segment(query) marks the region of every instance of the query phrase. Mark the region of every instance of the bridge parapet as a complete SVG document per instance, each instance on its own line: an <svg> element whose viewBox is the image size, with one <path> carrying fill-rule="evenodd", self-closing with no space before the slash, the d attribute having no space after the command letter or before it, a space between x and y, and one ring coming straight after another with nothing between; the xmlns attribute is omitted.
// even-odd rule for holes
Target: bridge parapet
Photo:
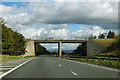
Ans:
<svg viewBox="0 0 120 80"><path fill-rule="evenodd" d="M89 41L86 39L55 39L57 40L53 39L46 39L42 40L44 39L38 40L37 39L33 41L36 43L60 43L58 42L67 43L83 43Z"/></svg>

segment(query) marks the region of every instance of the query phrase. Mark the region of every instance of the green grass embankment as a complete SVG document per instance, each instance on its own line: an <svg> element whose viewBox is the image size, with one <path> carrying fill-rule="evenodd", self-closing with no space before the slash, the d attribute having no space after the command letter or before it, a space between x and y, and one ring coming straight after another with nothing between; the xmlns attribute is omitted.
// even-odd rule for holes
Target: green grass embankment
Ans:
<svg viewBox="0 0 120 80"><path fill-rule="evenodd" d="M103 56L109 56L107 57L111 56L109 57L116 56L120 56L119 51L120 53L120 49L118 48L117 41L116 39L92 39L92 41L96 43L101 45L102 46L107 48L107 50L101 53L100 53L96 55Z"/></svg>
<svg viewBox="0 0 120 80"><path fill-rule="evenodd" d="M0 55L0 61L4 62L16 60L22 59L36 57L34 56L29 57L31 56L28 57L22 57L25 55L16 56L4 55Z"/></svg>
<svg viewBox="0 0 120 80"><path fill-rule="evenodd" d="M104 47L109 47L114 43L117 41L114 39L92 39L92 41L97 43Z"/></svg>
<svg viewBox="0 0 120 80"><path fill-rule="evenodd" d="M107 67L113 68L120 69L120 61L108 60L94 59L80 58L67 58L65 59L73 60L77 61L82 62L93 64Z"/></svg>

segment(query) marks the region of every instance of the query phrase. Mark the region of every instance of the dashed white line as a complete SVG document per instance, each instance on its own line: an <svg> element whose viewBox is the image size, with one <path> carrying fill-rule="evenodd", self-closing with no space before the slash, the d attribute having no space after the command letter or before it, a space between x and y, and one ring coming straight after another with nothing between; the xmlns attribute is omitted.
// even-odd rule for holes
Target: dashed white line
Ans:
<svg viewBox="0 0 120 80"><path fill-rule="evenodd" d="M59 67L61 67L61 64L59 64Z"/></svg>
<svg viewBox="0 0 120 80"><path fill-rule="evenodd" d="M77 75L78 74L72 71L70 72L75 75L76 77Z"/></svg>

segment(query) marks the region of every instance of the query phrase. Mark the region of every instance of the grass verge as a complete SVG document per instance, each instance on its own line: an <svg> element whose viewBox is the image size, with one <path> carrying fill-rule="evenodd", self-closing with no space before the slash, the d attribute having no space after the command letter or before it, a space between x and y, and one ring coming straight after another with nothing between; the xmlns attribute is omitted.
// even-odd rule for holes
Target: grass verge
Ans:
<svg viewBox="0 0 120 80"><path fill-rule="evenodd" d="M0 55L1 57L0 56L0 61L4 62L16 60L20 59L31 58L36 56L30 56L26 57L28 56L24 57L22 56L24 55L16 56L4 55Z"/></svg>
<svg viewBox="0 0 120 80"><path fill-rule="evenodd" d="M73 60L77 61L82 62L93 64L107 67L119 69L120 71L120 61L108 60L95 59L81 58L68 58L68 57L65 59Z"/></svg>

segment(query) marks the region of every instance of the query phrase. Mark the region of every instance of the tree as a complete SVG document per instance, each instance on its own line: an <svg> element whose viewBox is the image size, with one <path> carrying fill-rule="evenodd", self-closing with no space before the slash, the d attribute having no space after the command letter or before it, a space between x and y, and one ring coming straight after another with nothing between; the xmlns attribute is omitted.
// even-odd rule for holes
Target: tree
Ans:
<svg viewBox="0 0 120 80"><path fill-rule="evenodd" d="M14 55L18 56L17 55L25 54L25 40L24 36L21 35L23 34L21 34L16 31L14 31L10 28L9 28L5 25L6 23L5 24L4 19L0 18L0 25L2 28L2 54Z"/></svg>
<svg viewBox="0 0 120 80"><path fill-rule="evenodd" d="M102 33L100 33L98 37L100 39L104 39L105 37L105 33L100 34Z"/></svg>
<svg viewBox="0 0 120 80"><path fill-rule="evenodd" d="M120 49L120 34L119 34L114 37L117 41L117 45L118 45Z"/></svg>
<svg viewBox="0 0 120 80"><path fill-rule="evenodd" d="M55 51L51 52L54 54L57 54L57 52Z"/></svg>
<svg viewBox="0 0 120 80"><path fill-rule="evenodd" d="M85 45L81 44L79 44L77 48L77 50L76 48L73 52L73 54L81 55L79 56L85 56L87 54L84 53L85 49L84 51L85 47Z"/></svg>
<svg viewBox="0 0 120 80"><path fill-rule="evenodd" d="M115 33L113 31L109 31L107 37L108 38L114 38L115 37Z"/></svg>
<svg viewBox="0 0 120 80"><path fill-rule="evenodd" d="M35 50L36 56L48 54L50 53L46 50L47 49L43 47L39 44L35 44L36 49Z"/></svg>
<svg viewBox="0 0 120 80"><path fill-rule="evenodd" d="M88 39L96 39L96 36L91 35Z"/></svg>

